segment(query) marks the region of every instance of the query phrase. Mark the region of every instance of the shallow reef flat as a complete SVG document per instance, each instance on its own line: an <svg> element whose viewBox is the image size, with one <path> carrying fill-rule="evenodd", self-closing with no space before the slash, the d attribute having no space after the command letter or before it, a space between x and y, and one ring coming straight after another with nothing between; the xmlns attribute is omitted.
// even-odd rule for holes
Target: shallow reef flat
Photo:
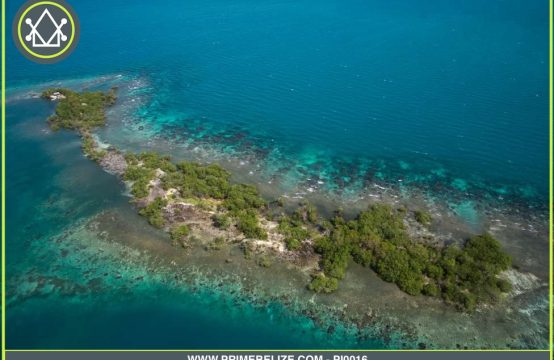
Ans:
<svg viewBox="0 0 554 360"><path fill-rule="evenodd" d="M255 259L246 259L238 245L226 245L219 250L207 250L205 243L200 242L191 248L177 251L169 239L158 232L151 232L148 225L133 213L112 209L107 209L34 246L33 256L50 259L50 270L30 270L10 279L8 286L10 314L14 317L38 299L46 299L55 304L58 298L77 304L91 302L110 310L109 302L134 304L137 298L155 309L157 302L163 308L168 301L182 301L182 306L194 306L194 310L212 312L212 316L225 316L224 321L235 324L243 319L257 319L265 327L285 328L305 338L305 342L291 346L355 348L543 348L546 325L539 320L547 314L547 289L544 285L517 297L470 315L461 313L437 300L407 295L360 266L353 266L341 284L341 291L332 294L316 295L304 288L309 275L285 262L274 262L269 268L261 267ZM101 347L103 339L91 343ZM189 310L175 309L189 315ZM178 338L169 342L177 346ZM177 313L177 319L187 320ZM181 343L189 343L188 339L181 339Z"/></svg>
<svg viewBox="0 0 554 360"><path fill-rule="evenodd" d="M427 209L433 218L431 226L421 226L414 218L408 221L409 235L434 240L438 245L461 244L469 235L482 231L492 232L512 257L515 268L502 273L502 278L512 283L512 289L493 305L482 305L473 313L461 312L439 299L405 294L395 285L384 281L368 268L350 262L337 292L319 295L306 288L313 274L314 264L309 261L289 261L279 256L267 258L263 251L246 256L243 242L225 241L217 244L213 233L196 231L186 246L176 246L170 235L154 228L128 204L131 188L124 189L115 176L104 174L111 193L118 193L117 201L96 205L101 209L84 214L75 209L77 205L67 195L68 188L78 192L87 179L71 171L55 179L63 189L43 210L68 215L74 223L60 222L63 231L37 235L37 241L30 241L28 254L45 261L45 265L18 264L9 281L9 304L14 318L18 312L25 312L41 299L55 303L58 297L76 303L89 301L97 307L110 302L135 301L139 296L154 309L156 301L175 304L175 311L192 316L184 307L217 309L213 312L235 324L246 314L254 329L266 334L263 323L285 333L290 331L304 340L295 342L288 337L292 347L395 348L542 348L546 347L548 302L544 253L546 228L542 211L532 208L522 212L484 201L462 206L455 205L468 201L460 197L451 204L438 198L429 203L428 192L415 189L407 196L404 190L384 186L378 197L346 198L341 194L329 195L321 191L297 193L317 206L323 216L342 205L354 213L367 207L368 203L382 202L410 209ZM54 144L55 154L50 154L58 165L64 163L64 146L70 145L72 152L79 151L79 143L74 135L50 132L44 123L25 122L17 125L18 132L30 138L47 138ZM224 156L218 160L232 173L233 180L256 184L265 198L278 198L280 188L257 176L244 171L245 165L255 169L262 159L253 159L248 166ZM114 135L106 132L111 126L118 135L122 124L115 115L121 102L108 111L106 128L85 136L94 142L89 157L100 151L110 152ZM175 158L185 158L189 148L175 147L167 139L153 137L152 141L144 146L149 150L172 150ZM103 169L90 161L74 154L74 163L92 174ZM284 197L284 209L293 210L300 199L295 196ZM478 213L478 224L468 224L459 213ZM137 146L120 138L116 145L127 150ZM179 348L179 334L165 344ZM72 209L81 216L73 219ZM207 228L196 224L195 230ZM381 190L378 182L372 189Z"/></svg>

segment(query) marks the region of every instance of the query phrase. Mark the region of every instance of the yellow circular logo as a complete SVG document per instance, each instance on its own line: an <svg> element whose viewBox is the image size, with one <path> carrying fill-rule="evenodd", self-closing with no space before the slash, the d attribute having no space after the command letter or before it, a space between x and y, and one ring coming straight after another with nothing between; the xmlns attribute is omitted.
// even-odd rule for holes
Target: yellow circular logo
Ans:
<svg viewBox="0 0 554 360"><path fill-rule="evenodd" d="M18 48L28 59L41 63L52 63L57 62L68 56L74 49L78 41L80 28L77 16L71 7L64 0L31 0L22 6L15 17L13 27L13 34L14 40Z"/></svg>

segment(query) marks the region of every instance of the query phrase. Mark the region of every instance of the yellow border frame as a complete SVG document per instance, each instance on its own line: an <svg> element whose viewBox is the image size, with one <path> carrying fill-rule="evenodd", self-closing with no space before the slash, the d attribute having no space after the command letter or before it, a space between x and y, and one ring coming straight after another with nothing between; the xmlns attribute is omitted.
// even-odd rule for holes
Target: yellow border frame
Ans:
<svg viewBox="0 0 554 360"><path fill-rule="evenodd" d="M1 111L2 121L1 127L2 131L1 157L2 161L1 168L2 189L1 214L2 228L1 232L2 236L2 304L2 360L6 359L6 351L15 352L29 351L34 352L88 352L172 352L195 351L202 352L206 351L229 352L245 351L260 352L273 352L282 351L291 352L308 350L196 350L138 350L134 349L124 350L21 350L6 350L5 345L6 334L5 319L6 293L5 278L5 180L5 92L6 86L5 43L6 37L5 0L1 0L2 30L1 34L2 38L1 59L2 64L1 71L1 97L2 107ZM369 350L373 352L489 352L549 352L550 359L554 359L553 344L553 255L553 224L554 220L553 173L553 98L553 76L552 72L553 66L553 0L549 0L549 272L550 276L549 283L550 302L549 313L549 349L529 350L431 350ZM335 351L333 350L316 350L320 352Z"/></svg>
<svg viewBox="0 0 554 360"><path fill-rule="evenodd" d="M42 1L32 5L24 11L19 20L17 28L18 36L19 41L23 48L30 54L35 57L43 59L49 59L57 57L67 51L70 47L73 42L75 33L75 24L73 18L67 9L61 5L57 3L50 1ZM66 46L60 51L54 54L48 55L44 55L38 54L34 52L28 48L23 40L21 33L21 27L23 19L28 12L34 8L41 5L50 5L55 6L61 9L69 18L72 30L71 36Z"/></svg>
<svg viewBox="0 0 554 360"><path fill-rule="evenodd" d="M549 257L550 259L549 272L550 308L549 314L550 316L550 360L554 358L553 340L554 338L552 332L553 327L554 315L552 308L552 298L553 285L554 283L552 277L554 272L553 257L552 253L554 249L552 242L553 242L553 233L554 229L552 224L554 220L554 216L552 213L554 210L554 198L552 194L553 178L552 171L553 151L552 140L553 132L552 117L553 113L552 108L552 97L554 94L552 91L552 42L554 39L552 36L552 0L550 0L549 3L548 13L549 17L548 34L548 75L548 95L549 103L548 107L549 129L549 143L548 147L550 163L548 172L549 190L549 216L548 218L549 222L548 226L549 238Z"/></svg>
<svg viewBox="0 0 554 360"><path fill-rule="evenodd" d="M2 37L1 52L1 114L2 118L1 131L2 142L1 147L1 172L2 184L1 198L1 215L2 227L1 231L2 241L1 251L2 271L2 319L2 360L5 360L5 345L6 341L5 330L5 294L6 290L5 283L6 278L5 273L5 202L5 91L6 87L5 56L6 29L5 12L5 0L2 0L1 8L2 26L1 33Z"/></svg>

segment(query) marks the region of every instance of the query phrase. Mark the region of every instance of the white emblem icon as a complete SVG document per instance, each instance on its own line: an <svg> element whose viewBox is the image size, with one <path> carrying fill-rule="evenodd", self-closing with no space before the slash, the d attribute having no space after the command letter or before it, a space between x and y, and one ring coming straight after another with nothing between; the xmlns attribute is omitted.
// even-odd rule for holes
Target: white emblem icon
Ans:
<svg viewBox="0 0 554 360"><path fill-rule="evenodd" d="M30 18L25 19L25 23L31 27L31 31L25 38L26 41L31 42L33 47L38 47L51 48L60 47L62 41L67 41L67 37L61 30L63 26L67 24L67 18L61 18L59 25L46 8L38 19L34 24ZM46 41L41 34L37 31L37 27L40 25L43 20L45 21L50 20L53 25L56 29L49 39ZM47 19L43 18L47 17Z"/></svg>

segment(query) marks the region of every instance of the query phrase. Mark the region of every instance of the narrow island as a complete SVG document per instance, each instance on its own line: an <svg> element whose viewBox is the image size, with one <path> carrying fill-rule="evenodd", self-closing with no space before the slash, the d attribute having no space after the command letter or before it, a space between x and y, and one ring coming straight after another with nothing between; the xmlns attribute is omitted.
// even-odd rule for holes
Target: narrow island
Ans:
<svg viewBox="0 0 554 360"><path fill-rule="evenodd" d="M399 289L412 296L422 295L439 298L463 311L471 313L481 304L493 304L511 290L511 283L498 276L511 267L511 257L503 251L499 242L488 233L472 236L462 244L438 245L412 238L407 230L407 219L413 220L421 227L428 227L433 221L429 213L419 209L393 208L386 204L373 204L352 219L347 219L339 208L330 218L319 216L315 206L306 202L300 203L294 211L286 211L283 199L267 200L262 198L254 186L232 183L230 173L217 164L206 165L185 161L175 163L167 156L151 152L136 154L123 152L110 146L104 148L94 137L93 130L106 124L105 109L116 102L116 88L106 92L75 92L68 89L59 88L43 91L42 98L57 102L54 114L47 119L52 130L65 129L76 131L82 139L82 152L107 171L121 178L129 187L133 202L139 212L153 226L167 232L176 247L188 248L198 233L208 234L213 239L209 249L216 250L226 243L240 243L247 258L257 254L257 261L260 266L268 268L275 259L314 264L308 289L318 293L328 293L338 290L351 260L369 268L384 280L396 284Z"/></svg>

